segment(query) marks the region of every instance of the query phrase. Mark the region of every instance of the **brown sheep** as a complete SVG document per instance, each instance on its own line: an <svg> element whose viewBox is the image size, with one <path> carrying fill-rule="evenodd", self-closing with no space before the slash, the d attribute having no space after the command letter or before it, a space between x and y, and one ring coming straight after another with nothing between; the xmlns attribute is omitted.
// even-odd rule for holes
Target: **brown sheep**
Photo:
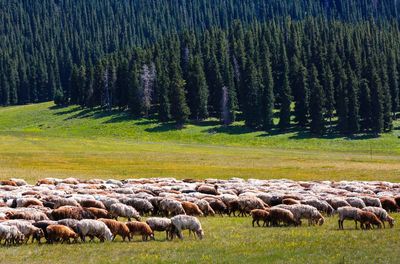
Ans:
<svg viewBox="0 0 400 264"><path fill-rule="evenodd" d="M55 182L48 179L41 179L37 181L36 186L45 185L55 185Z"/></svg>
<svg viewBox="0 0 400 264"><path fill-rule="evenodd" d="M394 198L394 199L398 207L400 208L400 195L395 197Z"/></svg>
<svg viewBox="0 0 400 264"><path fill-rule="evenodd" d="M226 205L222 200L213 198L204 198L209 204L212 209L213 209L216 214L220 214L222 216L223 214L228 212L228 209Z"/></svg>
<svg viewBox="0 0 400 264"><path fill-rule="evenodd" d="M278 226L280 222L282 222L287 225L291 225L298 226L300 223L296 221L292 213L288 210L280 208L270 208L269 211L269 215L268 219L272 226Z"/></svg>
<svg viewBox="0 0 400 264"><path fill-rule="evenodd" d="M395 199L390 197L383 197L379 199L382 205L382 208L389 212L397 212L399 207L398 206Z"/></svg>
<svg viewBox="0 0 400 264"><path fill-rule="evenodd" d="M259 209L255 209L250 212L250 213L253 219L252 224L254 228L255 225L253 224L258 223L256 224L260 227L259 221L261 220L264 222L263 225L264 226L268 223L269 213L267 210Z"/></svg>
<svg viewBox="0 0 400 264"><path fill-rule="evenodd" d="M70 239L72 238L74 242L77 242L79 236L70 228L66 226L62 225L50 225L46 228L48 243L52 243L56 241L61 240L61 243L67 242L70 243Z"/></svg>
<svg viewBox="0 0 400 264"><path fill-rule="evenodd" d="M2 180L1 182L0 180L0 185L13 186L18 186L16 182L9 180Z"/></svg>
<svg viewBox="0 0 400 264"><path fill-rule="evenodd" d="M130 231L126 224L123 223L115 220L110 219L100 218L99 221L101 221L107 225L107 226L110 230L113 236L112 241L114 241L115 237L119 234L122 238L124 242L127 237L129 241L131 241L130 232Z"/></svg>
<svg viewBox="0 0 400 264"><path fill-rule="evenodd" d="M83 200L78 203L83 207L88 208L92 207L93 208L106 209L106 208L102 202L100 201L95 200L91 200L87 199L88 200Z"/></svg>
<svg viewBox="0 0 400 264"><path fill-rule="evenodd" d="M196 191L201 193L213 195L219 195L220 193L218 191L218 186L216 185L213 186L208 184L204 184L196 187Z"/></svg>
<svg viewBox="0 0 400 264"><path fill-rule="evenodd" d="M105 218L109 219L112 218L110 213L107 210L103 209L96 208L92 207L90 207L85 209L94 215L96 219L101 218Z"/></svg>
<svg viewBox="0 0 400 264"><path fill-rule="evenodd" d="M190 202L185 201L181 203L183 208L184 208L185 212L187 215L198 216L203 216L203 213L197 205L191 202Z"/></svg>
<svg viewBox="0 0 400 264"><path fill-rule="evenodd" d="M370 229L372 225L373 226L377 226L378 228L382 228L382 223L374 213L366 211L362 211L358 213L358 220L362 229Z"/></svg>
<svg viewBox="0 0 400 264"><path fill-rule="evenodd" d="M53 210L50 214L50 215L53 220L72 219L80 220L85 219L94 219L95 217L91 212L85 209L79 207L67 206L63 206Z"/></svg>
<svg viewBox="0 0 400 264"><path fill-rule="evenodd" d="M299 204L301 203L299 201L292 198L286 198L282 200L282 204L290 205Z"/></svg>
<svg viewBox="0 0 400 264"><path fill-rule="evenodd" d="M126 225L129 229L130 234L133 239L134 234L135 235L141 235L143 241L147 241L150 236L150 239L155 240L154 237L154 233L148 224L143 222L127 222Z"/></svg>

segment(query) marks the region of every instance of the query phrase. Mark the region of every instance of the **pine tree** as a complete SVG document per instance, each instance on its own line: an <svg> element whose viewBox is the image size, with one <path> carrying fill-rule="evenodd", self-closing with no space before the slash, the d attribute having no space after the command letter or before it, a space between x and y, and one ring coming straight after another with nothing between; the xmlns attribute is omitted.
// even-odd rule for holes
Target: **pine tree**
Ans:
<svg viewBox="0 0 400 264"><path fill-rule="evenodd" d="M388 64L388 81L390 89L391 99L392 99L391 104L391 110L395 118L396 114L399 110L399 100L400 96L399 89L399 76L397 67L398 67L394 51L392 50L389 55Z"/></svg>
<svg viewBox="0 0 400 264"><path fill-rule="evenodd" d="M324 107L324 97L323 88L318 78L318 73L317 68L313 65L311 70L310 79L310 118L311 116L310 131L313 133L319 135L323 135L325 131Z"/></svg>
<svg viewBox="0 0 400 264"><path fill-rule="evenodd" d="M263 68L262 67L263 84L263 88L264 88L262 96L263 100L262 101L263 106L261 110L263 114L263 127L265 131L269 131L273 128L274 124L273 120L274 116L274 100L275 102L274 95L274 82L273 78L270 57L270 51L265 40L262 45L263 49L263 58L262 62Z"/></svg>
<svg viewBox="0 0 400 264"><path fill-rule="evenodd" d="M368 131L371 127L372 126L371 119L372 114L371 107L371 98L369 85L368 80L364 79L362 79L360 83L360 111L359 109L360 117L360 121L361 129L365 131Z"/></svg>
<svg viewBox="0 0 400 264"><path fill-rule="evenodd" d="M170 85L168 76L167 67L163 65L162 66L161 60L157 60L156 63L156 67L157 75L155 87L159 94L158 97L159 101L158 114L158 118L160 122L165 122L169 121L171 117L170 110L169 89Z"/></svg>
<svg viewBox="0 0 400 264"><path fill-rule="evenodd" d="M381 80L376 69L375 62L372 60L370 60L368 73L371 95L371 113L372 131L377 134L381 133L384 129L383 102L383 92Z"/></svg>
<svg viewBox="0 0 400 264"><path fill-rule="evenodd" d="M188 98L188 102L193 119L194 118L197 120L202 120L208 117L208 101L209 93L204 71L204 67L200 55L195 55L189 64L188 77Z"/></svg>
<svg viewBox="0 0 400 264"><path fill-rule="evenodd" d="M247 89L246 100L246 104L244 110L244 117L246 126L253 128L257 128L261 124L260 107L260 100L259 96L260 90L263 90L262 84L259 77L258 73L252 61L248 60L246 65L245 82Z"/></svg>
<svg viewBox="0 0 400 264"><path fill-rule="evenodd" d="M348 72L347 76L348 76L347 84L348 106L348 116L347 120L348 122L347 129L348 127L348 132L352 134L359 132L360 127L359 126L359 112L358 91L358 81L357 81L355 73L350 69L350 65L348 65Z"/></svg>
<svg viewBox="0 0 400 264"><path fill-rule="evenodd" d="M286 53L286 49L283 45L282 50L283 69L282 76L282 86L280 94L280 112L279 116L280 118L279 122L279 126L281 130L285 130L290 127L291 111L291 91L289 81L289 67L287 58Z"/></svg>
<svg viewBox="0 0 400 264"><path fill-rule="evenodd" d="M301 63L298 58L294 58L292 62L292 67L293 71L291 75L291 83L293 88L295 92L295 118L298 123L301 127L305 127L308 122L309 96L308 78L308 74L307 70Z"/></svg>

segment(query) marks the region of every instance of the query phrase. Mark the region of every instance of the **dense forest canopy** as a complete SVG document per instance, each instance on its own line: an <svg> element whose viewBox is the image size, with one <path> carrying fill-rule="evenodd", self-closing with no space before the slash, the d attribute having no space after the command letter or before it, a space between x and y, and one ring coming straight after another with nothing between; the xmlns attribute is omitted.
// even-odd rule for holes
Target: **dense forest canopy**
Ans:
<svg viewBox="0 0 400 264"><path fill-rule="evenodd" d="M80 104L87 107L102 106L107 108L118 107L129 110L136 115L158 114L160 121L176 120L181 125L189 119L203 119L210 116L219 118L227 125L240 117L249 127L268 130L273 126L273 117L277 115L280 129L288 129L292 123L320 134L335 128L344 133L356 133L360 131L380 132L391 129L391 124L399 105L399 45L398 10L400 3L395 0L256 0L252 1L242 0L101 0L95 1L73 0L47 0L39 1L21 0L17 1L0 1L0 104L5 105L46 101L55 99L59 104Z"/></svg>

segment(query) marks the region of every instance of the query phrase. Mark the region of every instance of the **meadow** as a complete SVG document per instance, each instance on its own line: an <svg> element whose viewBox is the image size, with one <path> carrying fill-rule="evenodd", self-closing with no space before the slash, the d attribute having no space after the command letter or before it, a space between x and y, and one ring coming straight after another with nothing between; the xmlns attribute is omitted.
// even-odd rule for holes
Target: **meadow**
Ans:
<svg viewBox="0 0 400 264"><path fill-rule="evenodd" d="M0 178L5 179L14 177L23 178L32 183L41 178L50 177L67 177L117 179L144 177L209 178L227 179L232 177L268 179L273 178L284 178L298 180L383 180L400 182L400 122L395 123L395 130L380 137L361 135L350 137L332 135L316 138L302 131L290 131L283 133L254 132L244 128L242 123L236 123L229 127L221 127L216 119L190 124L183 130L176 130L173 124L161 125L151 119L133 119L129 114L116 111L107 113L96 110L88 110L73 106L58 109L51 102L33 105L0 108ZM149 263L346 263L396 263L400 255L399 224L393 229L367 231L355 230L352 222L345 222L346 231L337 231L337 217L329 218L322 227L279 228L252 228L250 218L210 217L201 219L207 237L201 241L186 237L184 241L163 242L164 234L157 234L156 242L139 242L138 237L134 243L93 243L70 245L31 245L19 247L0 248L0 263L71 263L75 262L112 263L140 262ZM396 219L400 221L400 215L395 215Z"/></svg>

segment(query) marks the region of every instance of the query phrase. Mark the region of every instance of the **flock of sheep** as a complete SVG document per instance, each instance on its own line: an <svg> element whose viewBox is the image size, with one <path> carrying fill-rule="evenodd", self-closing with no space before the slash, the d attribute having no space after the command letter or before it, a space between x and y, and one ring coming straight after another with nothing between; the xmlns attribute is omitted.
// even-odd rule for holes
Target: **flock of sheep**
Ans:
<svg viewBox="0 0 400 264"><path fill-rule="evenodd" d="M187 230L202 240L204 233L198 216L226 215L233 216L252 216L252 224L260 226L260 221L266 226L292 225L299 226L302 220L307 220L309 225L322 225L327 217L337 213L339 228L343 229L343 220L354 220L357 228L357 222L364 229L385 226L385 221L393 228L394 220L387 212L397 212L400 204L400 184L385 182L333 182L329 181L307 182L297 182L289 180L245 180L234 178L227 180L208 179L203 181L190 179L182 180L167 178L112 180L81 180L73 178L63 179L47 178L38 181L35 185L30 185L20 179L0 181L0 239L5 245L26 243L32 238L32 244L35 240L40 243L43 237L49 243L79 241L97 238L101 241L114 240L116 236L121 236L123 240L130 240L136 235L141 236L143 240L154 239L154 232L165 232L167 241L176 237L183 238L182 231ZM118 217L127 218L127 222L118 221ZM143 221L143 216L148 217Z"/></svg>

